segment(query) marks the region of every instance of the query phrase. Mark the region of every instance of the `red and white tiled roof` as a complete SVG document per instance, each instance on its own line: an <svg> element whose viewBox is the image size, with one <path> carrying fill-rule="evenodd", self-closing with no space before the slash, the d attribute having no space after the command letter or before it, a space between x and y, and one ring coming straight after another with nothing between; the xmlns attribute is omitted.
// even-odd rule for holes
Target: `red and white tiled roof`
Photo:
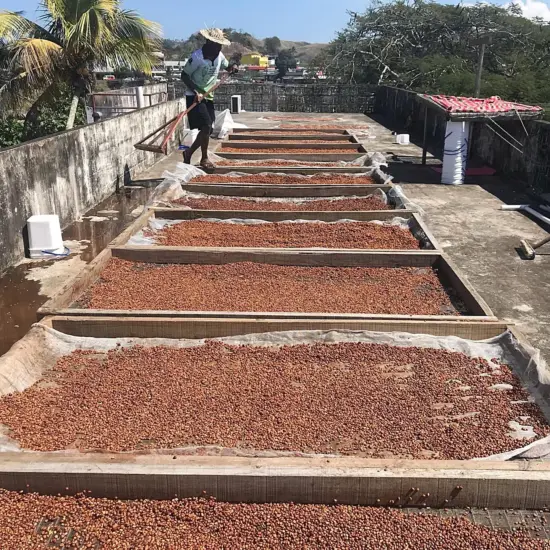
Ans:
<svg viewBox="0 0 550 550"><path fill-rule="evenodd" d="M438 95L425 95L424 97L433 101L450 113L502 113L518 111L519 112L538 112L544 110L540 107L521 104L503 100L497 96L493 96L485 99L479 98L462 97Z"/></svg>

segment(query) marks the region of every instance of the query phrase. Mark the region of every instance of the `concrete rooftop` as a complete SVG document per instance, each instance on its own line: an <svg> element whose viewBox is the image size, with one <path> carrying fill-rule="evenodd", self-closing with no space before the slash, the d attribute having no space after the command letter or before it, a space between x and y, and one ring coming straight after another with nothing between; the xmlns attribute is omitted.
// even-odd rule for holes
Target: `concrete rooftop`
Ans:
<svg viewBox="0 0 550 550"><path fill-rule="evenodd" d="M272 128L282 123L269 118L287 115L309 119L298 124L315 123L319 118L337 116L345 119L334 123L354 125L368 124L368 134L356 132L367 151L380 151L388 156L390 163L389 171L404 188L405 193L423 210L428 226L443 248L500 319L516 323L534 345L540 348L544 356L550 358L550 295L545 292L550 285L548 249L542 249L534 261L521 260L517 250L520 239L536 239L547 235L547 230L522 213L499 211L500 205L530 202L522 193L520 182L506 181L496 176L471 178L462 186L449 186L438 184L438 175L428 166L420 166L421 150L417 145L399 146L394 144L390 129L361 114L346 114L340 115L300 113L242 113L234 118L249 127ZM34 319L35 310L48 298L52 291L28 280L29 265L27 261L23 267L16 267L6 273L1 280L0 302L1 354L18 338L24 334ZM161 178L164 171L173 169L181 159L181 153L175 152L142 174L134 185L153 185ZM107 231L95 230L100 234L107 233L108 237L101 240L102 247L134 217L128 213L136 206L133 198L130 208L116 200L114 209L125 210L115 227ZM90 261L99 251L96 245L94 253L80 254L81 261L67 266L63 271L64 282L79 272L83 262ZM89 235L79 236L74 224L65 231L65 238L80 241L92 240ZM49 269L60 269L46 261L41 277L47 276ZM17 304L11 298L14 290L18 291ZM430 163L437 164L437 160L429 156ZM217 147L217 142L212 140L212 148Z"/></svg>

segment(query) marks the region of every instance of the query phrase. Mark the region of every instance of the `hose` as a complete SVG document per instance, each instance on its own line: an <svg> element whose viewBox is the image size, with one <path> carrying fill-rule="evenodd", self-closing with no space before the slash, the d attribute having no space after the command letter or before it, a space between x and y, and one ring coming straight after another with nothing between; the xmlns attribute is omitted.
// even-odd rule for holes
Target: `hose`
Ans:
<svg viewBox="0 0 550 550"><path fill-rule="evenodd" d="M71 253L70 249L66 246L64 246L64 252L62 253L56 253L44 250L40 252L47 255L50 255L56 257L68 257Z"/></svg>

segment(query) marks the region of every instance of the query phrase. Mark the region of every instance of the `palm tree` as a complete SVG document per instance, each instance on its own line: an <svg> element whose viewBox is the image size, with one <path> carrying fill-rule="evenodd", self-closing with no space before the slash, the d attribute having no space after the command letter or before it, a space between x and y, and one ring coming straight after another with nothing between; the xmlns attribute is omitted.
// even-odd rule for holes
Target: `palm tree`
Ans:
<svg viewBox="0 0 550 550"><path fill-rule="evenodd" d="M72 101L66 128L71 129L74 123L79 100L92 90L94 69L109 66L114 69L125 66L149 75L156 60L154 53L160 46L160 26L139 16L136 12L122 9L120 0L39 0L40 25L28 19L20 12L0 11L0 43L4 45L5 54L0 59L3 64L0 69L7 76L0 83L0 108L5 112L32 104L27 115L27 121L39 113L39 104L60 96L59 91L69 86L72 96Z"/></svg>

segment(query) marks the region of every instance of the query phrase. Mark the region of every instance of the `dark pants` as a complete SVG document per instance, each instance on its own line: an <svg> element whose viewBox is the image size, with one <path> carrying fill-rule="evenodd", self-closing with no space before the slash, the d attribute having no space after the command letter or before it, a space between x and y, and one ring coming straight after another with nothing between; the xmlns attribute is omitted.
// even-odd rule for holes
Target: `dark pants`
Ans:
<svg viewBox="0 0 550 550"><path fill-rule="evenodd" d="M213 101L204 99L195 108L188 113L188 119L190 130L196 129L201 130L207 127L211 130L215 121L215 110ZM187 107L189 107L193 104L195 99L194 96L186 96Z"/></svg>

